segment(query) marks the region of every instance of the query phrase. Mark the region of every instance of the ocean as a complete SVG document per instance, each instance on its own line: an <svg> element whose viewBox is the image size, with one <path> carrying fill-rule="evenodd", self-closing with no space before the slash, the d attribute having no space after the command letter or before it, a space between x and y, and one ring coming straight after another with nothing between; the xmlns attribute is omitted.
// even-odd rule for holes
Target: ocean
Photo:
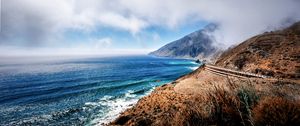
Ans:
<svg viewBox="0 0 300 126"><path fill-rule="evenodd" d="M116 118L118 114L136 103L142 97L150 93L156 87L174 80L181 76L190 72L197 68L200 65L191 60L183 59L161 58L149 56L113 56L111 57L79 57L75 58L53 57L49 58L45 57L38 57L32 58L28 57L22 58L2 58L0 62L0 125L94 125L99 125L109 122Z"/></svg>

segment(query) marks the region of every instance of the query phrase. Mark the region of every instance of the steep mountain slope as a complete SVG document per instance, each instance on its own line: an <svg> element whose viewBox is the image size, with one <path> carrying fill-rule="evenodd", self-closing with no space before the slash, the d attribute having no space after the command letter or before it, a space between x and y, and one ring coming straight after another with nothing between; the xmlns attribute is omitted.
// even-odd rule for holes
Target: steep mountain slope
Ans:
<svg viewBox="0 0 300 126"><path fill-rule="evenodd" d="M283 30L276 31L272 32L267 32L263 34L255 36L245 41L239 45L223 53L217 61L216 65L232 69L236 69L244 71L278 77L282 78L299 79L300 77L300 22L299 22Z"/></svg>
<svg viewBox="0 0 300 126"><path fill-rule="evenodd" d="M108 125L128 125L137 126L144 125L161 126L170 125L178 126L187 125L191 126L208 125L212 125L221 126L226 125L230 126L251 125L259 126L270 125L300 125L300 82L299 77L300 55L300 23L298 22L292 26L283 30L266 33L250 38L234 48L229 49L219 57L215 65L232 69L254 72L261 74L266 74L270 76L279 77L285 79L263 78L246 78L234 76L225 76L217 72L213 72L205 66L202 66L196 70L170 83L156 88L151 94L140 99L137 104L123 112L118 118Z"/></svg>
<svg viewBox="0 0 300 126"><path fill-rule="evenodd" d="M163 57L168 57L187 58L206 58L210 56L215 52L218 50L212 45L212 41L210 37L207 33L214 31L216 29L216 25L212 24L208 24L205 28L192 33L178 40L172 42L166 45L155 51L150 53L150 55L160 56Z"/></svg>

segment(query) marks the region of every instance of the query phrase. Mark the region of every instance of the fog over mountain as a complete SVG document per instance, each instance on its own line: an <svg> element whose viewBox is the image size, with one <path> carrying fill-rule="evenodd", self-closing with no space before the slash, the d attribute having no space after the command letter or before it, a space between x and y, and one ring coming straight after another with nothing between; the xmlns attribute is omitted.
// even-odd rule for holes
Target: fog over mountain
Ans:
<svg viewBox="0 0 300 126"><path fill-rule="evenodd" d="M150 53L150 55L165 57L187 58L199 58L203 59L212 56L215 52L219 51L217 47L213 45L214 40L213 36L208 35L217 30L217 25L213 24L209 24L203 29L194 32L190 34L168 44L155 51Z"/></svg>

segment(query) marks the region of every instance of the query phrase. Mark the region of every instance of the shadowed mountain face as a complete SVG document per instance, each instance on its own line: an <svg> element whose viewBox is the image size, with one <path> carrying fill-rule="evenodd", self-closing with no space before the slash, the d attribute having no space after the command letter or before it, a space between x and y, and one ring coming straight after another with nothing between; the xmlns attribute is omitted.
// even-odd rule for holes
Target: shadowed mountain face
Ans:
<svg viewBox="0 0 300 126"><path fill-rule="evenodd" d="M210 24L205 27L205 28L192 33L178 40L172 42L166 45L155 51L150 53L150 55L165 57L187 58L206 58L210 56L215 52L216 52L216 48L212 45L212 40L210 36L207 34L213 31L218 27L214 24Z"/></svg>
<svg viewBox="0 0 300 126"><path fill-rule="evenodd" d="M285 29L276 31L268 32L255 36L245 41L239 45L233 48L226 51L221 55L215 65L232 69L236 69L265 75L283 78L298 79L300 78L300 22L298 22Z"/></svg>

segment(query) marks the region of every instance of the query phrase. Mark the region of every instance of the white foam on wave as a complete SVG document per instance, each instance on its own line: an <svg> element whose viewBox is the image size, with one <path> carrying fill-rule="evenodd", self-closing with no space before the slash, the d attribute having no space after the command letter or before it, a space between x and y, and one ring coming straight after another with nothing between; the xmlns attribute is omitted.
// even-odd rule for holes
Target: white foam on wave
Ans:
<svg viewBox="0 0 300 126"><path fill-rule="evenodd" d="M89 102L85 103L85 106L99 106L99 104L95 102Z"/></svg>
<svg viewBox="0 0 300 126"><path fill-rule="evenodd" d="M125 93L125 97L129 98L133 98L137 96L134 94L133 95L134 91L133 90L129 90L127 91L129 92Z"/></svg>
<svg viewBox="0 0 300 126"><path fill-rule="evenodd" d="M195 62L195 61L191 61L188 63L198 65L200 64Z"/></svg>
<svg viewBox="0 0 300 126"><path fill-rule="evenodd" d="M190 64L190 62L184 61L173 61L169 62L169 64L174 65L179 65Z"/></svg>
<svg viewBox="0 0 300 126"><path fill-rule="evenodd" d="M138 100L139 99L132 99L128 100L120 98L118 99L112 100L107 102L101 103L100 104L108 107L105 114L102 114L97 118L91 121L91 124L96 125L102 125L107 123L111 121L117 117L120 113L128 108L129 108L135 104Z"/></svg>
<svg viewBox="0 0 300 126"><path fill-rule="evenodd" d="M134 91L132 90L128 90L127 93L125 93L124 97L116 98L115 99L111 96L105 96L98 100L100 101L96 102L89 102L85 103L84 109L100 106L103 106L107 108L98 114L97 114L95 119L94 119L89 123L92 125L103 125L108 123L118 117L120 113L131 107L137 103L140 98L151 93L154 89L156 87L153 87L143 95L136 96L138 95L134 94L133 95Z"/></svg>
<svg viewBox="0 0 300 126"><path fill-rule="evenodd" d="M197 66L195 67L187 67L188 69L195 70L200 67Z"/></svg>
<svg viewBox="0 0 300 126"><path fill-rule="evenodd" d="M157 87L153 86L149 91L145 92L144 96L148 95L153 91L155 91L153 90Z"/></svg>

